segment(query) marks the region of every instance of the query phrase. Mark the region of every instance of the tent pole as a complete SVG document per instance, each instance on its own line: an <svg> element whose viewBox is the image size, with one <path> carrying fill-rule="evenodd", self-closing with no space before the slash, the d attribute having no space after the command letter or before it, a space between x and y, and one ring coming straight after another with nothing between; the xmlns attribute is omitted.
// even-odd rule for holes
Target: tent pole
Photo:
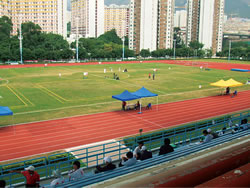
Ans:
<svg viewBox="0 0 250 188"><path fill-rule="evenodd" d="M142 112L142 109L141 100L140 98L140 110L139 114L143 113Z"/></svg>
<svg viewBox="0 0 250 188"><path fill-rule="evenodd" d="M159 109L158 104L159 106L158 99L158 95L157 98L157 112Z"/></svg>

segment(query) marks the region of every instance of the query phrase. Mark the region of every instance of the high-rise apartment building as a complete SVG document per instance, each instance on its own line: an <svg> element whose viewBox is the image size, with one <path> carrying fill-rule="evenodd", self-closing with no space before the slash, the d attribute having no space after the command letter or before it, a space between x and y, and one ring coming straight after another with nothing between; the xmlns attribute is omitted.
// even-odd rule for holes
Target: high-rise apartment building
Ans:
<svg viewBox="0 0 250 188"><path fill-rule="evenodd" d="M72 17L71 22L71 33L76 35L77 31L77 27L78 29L78 34L83 36L84 37L97 37L103 34L104 32L104 0L71 0L71 8L72 14L71 12Z"/></svg>
<svg viewBox="0 0 250 188"><path fill-rule="evenodd" d="M28 22L32 22L39 25L42 29L42 31L46 32L50 32L63 35L66 38L67 30L66 16L67 6L67 0L39 0L0 0L0 16L6 15L12 19L13 27L13 34L16 34L20 23Z"/></svg>
<svg viewBox="0 0 250 188"><path fill-rule="evenodd" d="M179 10L175 12L174 19L174 27L178 27L182 29L186 29L187 21L187 11L185 10Z"/></svg>
<svg viewBox="0 0 250 188"><path fill-rule="evenodd" d="M188 4L187 9L188 13L187 24L187 45L192 41L198 41L204 44L204 49L212 49L213 55L222 50L223 34L224 9L224 0L188 0Z"/></svg>
<svg viewBox="0 0 250 188"><path fill-rule="evenodd" d="M0 0L0 17L4 16L8 16L9 18L10 14L10 5L9 0Z"/></svg>
<svg viewBox="0 0 250 188"><path fill-rule="evenodd" d="M152 51L157 49L172 48L173 44L174 8L174 0L130 0L130 19L129 42L129 48L137 53L138 53L143 49L148 49Z"/></svg>
<svg viewBox="0 0 250 188"><path fill-rule="evenodd" d="M109 6L105 6L104 26L104 30L105 32L114 29L116 30L118 36L121 37L126 36L128 35L129 17L129 6L125 5L123 5L119 6L113 4Z"/></svg>

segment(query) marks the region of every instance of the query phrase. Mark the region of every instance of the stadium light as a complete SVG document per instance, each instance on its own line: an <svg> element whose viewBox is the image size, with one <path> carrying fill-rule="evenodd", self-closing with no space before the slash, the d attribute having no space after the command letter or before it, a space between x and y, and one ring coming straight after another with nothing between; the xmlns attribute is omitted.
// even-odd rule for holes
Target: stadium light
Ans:
<svg viewBox="0 0 250 188"><path fill-rule="evenodd" d="M20 47L20 63L23 64L23 54L22 39L23 39L22 34L22 22L20 19L19 33Z"/></svg>
<svg viewBox="0 0 250 188"><path fill-rule="evenodd" d="M76 59L78 63L79 59L79 35L78 37L79 33L79 27L78 29L79 25L78 26L79 22L79 17L77 17L76 20L77 23L76 24L77 28L76 26Z"/></svg>
<svg viewBox="0 0 250 188"><path fill-rule="evenodd" d="M176 39L172 40L174 41L174 59L176 59Z"/></svg>
<svg viewBox="0 0 250 188"><path fill-rule="evenodd" d="M126 22L127 21L123 20L123 38L122 36L123 48L122 59L124 62L125 54L125 32L126 26Z"/></svg>
<svg viewBox="0 0 250 188"><path fill-rule="evenodd" d="M228 61L230 61L230 60L231 56L230 58L231 54L231 45L232 41L230 39L229 42L229 48Z"/></svg>

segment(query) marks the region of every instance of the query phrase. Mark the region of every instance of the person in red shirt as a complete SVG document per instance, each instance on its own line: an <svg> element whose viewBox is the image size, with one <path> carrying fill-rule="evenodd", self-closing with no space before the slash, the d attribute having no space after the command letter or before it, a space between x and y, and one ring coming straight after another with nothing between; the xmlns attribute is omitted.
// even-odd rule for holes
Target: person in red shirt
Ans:
<svg viewBox="0 0 250 188"><path fill-rule="evenodd" d="M151 79L151 73L149 73L149 79Z"/></svg>
<svg viewBox="0 0 250 188"><path fill-rule="evenodd" d="M39 187L40 175L35 171L35 167L34 166L30 166L27 168L25 168L25 171L11 171L13 172L20 173L24 175L26 179L26 187Z"/></svg>

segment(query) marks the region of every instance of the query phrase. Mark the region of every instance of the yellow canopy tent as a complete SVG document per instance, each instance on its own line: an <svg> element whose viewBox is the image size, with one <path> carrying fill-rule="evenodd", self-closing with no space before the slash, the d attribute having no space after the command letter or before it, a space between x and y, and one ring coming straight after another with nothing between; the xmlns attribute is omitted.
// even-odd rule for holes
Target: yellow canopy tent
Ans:
<svg viewBox="0 0 250 188"><path fill-rule="evenodd" d="M235 79L230 78L232 79L226 80L228 81L220 80L214 83L211 83L210 85L218 87L226 88L227 87L235 87L242 86L243 84L239 82L234 80Z"/></svg>
<svg viewBox="0 0 250 188"><path fill-rule="evenodd" d="M235 81L235 80L231 78L232 79L230 79L226 81L227 87L236 87L241 86L244 84L237 81Z"/></svg>
<svg viewBox="0 0 250 188"><path fill-rule="evenodd" d="M231 87L235 87L242 86L243 84L239 82L234 80L235 79L230 78L232 79L226 80L228 81L220 80L214 83L211 83L210 85L223 88ZM222 89L221 94L222 96L223 91Z"/></svg>
<svg viewBox="0 0 250 188"><path fill-rule="evenodd" d="M210 85L218 87L224 87L222 88L227 87L228 87L226 83L226 81L222 80L220 80L214 83L211 83Z"/></svg>

